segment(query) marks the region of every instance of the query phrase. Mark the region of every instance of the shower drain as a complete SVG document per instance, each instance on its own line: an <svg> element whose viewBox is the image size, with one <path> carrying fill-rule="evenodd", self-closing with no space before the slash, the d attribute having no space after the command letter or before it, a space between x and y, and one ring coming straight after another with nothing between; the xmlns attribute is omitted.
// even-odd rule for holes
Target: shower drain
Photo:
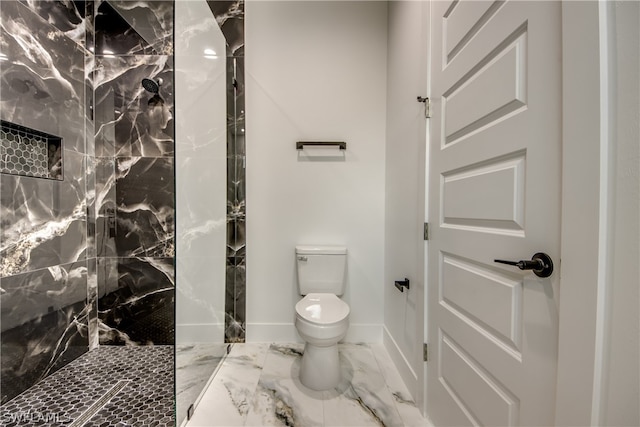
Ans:
<svg viewBox="0 0 640 427"><path fill-rule="evenodd" d="M67 427L81 427L88 421L97 413L117 394L132 380L119 380L114 386L98 399L85 411L75 420Z"/></svg>

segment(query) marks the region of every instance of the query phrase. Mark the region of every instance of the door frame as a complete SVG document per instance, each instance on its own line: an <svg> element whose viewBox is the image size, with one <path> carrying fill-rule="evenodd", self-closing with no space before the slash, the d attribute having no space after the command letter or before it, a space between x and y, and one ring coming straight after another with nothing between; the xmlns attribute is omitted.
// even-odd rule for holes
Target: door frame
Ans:
<svg viewBox="0 0 640 427"><path fill-rule="evenodd" d="M556 425L603 425L603 384L606 368L604 332L607 326L608 276L611 266L609 251L612 200L609 191L614 171L609 154L612 142L610 126L614 124L611 102L613 96L611 71L617 66L611 52L613 33L611 5L601 1L564 1L562 6L563 44L563 143L561 269L558 370L556 401Z"/></svg>
<svg viewBox="0 0 640 427"><path fill-rule="evenodd" d="M562 6L562 104L563 120L562 155L561 277L559 303L559 336L556 399L556 425L602 425L603 399L601 385L606 374L606 363L604 351L604 332L607 325L607 274L611 263L607 256L610 201L607 193L613 172L609 166L610 130L611 67L609 50L612 34L611 16L605 1L563 1ZM425 314L425 339L427 339L427 312L429 293L427 269L428 242L425 242L425 295L423 310ZM426 410L427 369L425 365L423 384L423 412L428 421ZM426 168L429 168L430 128L427 124ZM431 96L430 73L431 60L428 60L427 93ZM425 222L429 222L428 213L429 194L425 199ZM425 14L425 25L430 29L430 5Z"/></svg>

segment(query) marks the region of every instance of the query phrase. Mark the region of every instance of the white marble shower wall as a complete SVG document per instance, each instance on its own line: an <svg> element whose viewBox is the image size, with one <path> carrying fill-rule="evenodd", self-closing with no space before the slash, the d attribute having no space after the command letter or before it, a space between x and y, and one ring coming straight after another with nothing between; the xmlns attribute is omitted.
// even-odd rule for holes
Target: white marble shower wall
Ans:
<svg viewBox="0 0 640 427"><path fill-rule="evenodd" d="M226 46L225 39L206 1L182 0L175 3L175 43L176 131L175 159L176 165L176 266L177 278L176 315L176 343L220 343L224 342L225 283L227 224L226 216L227 202L227 129Z"/></svg>

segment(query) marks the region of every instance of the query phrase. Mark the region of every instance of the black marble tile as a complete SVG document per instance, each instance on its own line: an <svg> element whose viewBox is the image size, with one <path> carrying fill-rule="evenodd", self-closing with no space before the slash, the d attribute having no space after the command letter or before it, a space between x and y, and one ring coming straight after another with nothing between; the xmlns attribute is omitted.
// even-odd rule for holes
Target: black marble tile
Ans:
<svg viewBox="0 0 640 427"><path fill-rule="evenodd" d="M174 152L173 93L173 59L169 56L148 56L96 57L95 88L95 101L94 110L96 134L96 156L101 157L117 156L172 157ZM159 98L148 92L143 88L141 83L144 78L163 81L159 89Z"/></svg>
<svg viewBox="0 0 640 427"><path fill-rule="evenodd" d="M244 342L246 334L246 266L245 257L227 257L226 278L225 303L225 342Z"/></svg>
<svg viewBox="0 0 640 427"><path fill-rule="evenodd" d="M232 115L236 121L242 119L241 114L245 108L245 61L244 57L227 57L227 70L228 76L233 76L233 80L229 80L230 86L228 86L229 91L227 99L228 105L228 113Z"/></svg>
<svg viewBox="0 0 640 427"><path fill-rule="evenodd" d="M104 1L99 4L94 20L95 30L95 47L97 55L112 54L130 54L134 55L151 54L156 53L149 44L127 21L112 5L110 2Z"/></svg>
<svg viewBox="0 0 640 427"><path fill-rule="evenodd" d="M0 276L8 276L45 267L76 261L85 257L87 227L86 223L85 176L85 156L71 151L65 151L64 182L27 177L21 177L3 174L0 177L0 205L2 209L2 221L0 225L0 241L2 245L0 252Z"/></svg>
<svg viewBox="0 0 640 427"><path fill-rule="evenodd" d="M84 110L85 116L85 153L90 156L95 156L95 137L94 114L94 89L93 84L95 76L93 71L95 67L95 56L89 52L85 56L85 74L84 79L85 101L85 106Z"/></svg>
<svg viewBox="0 0 640 427"><path fill-rule="evenodd" d="M173 51L173 1L155 0L143 1L111 0L107 2L100 2L95 19L95 32L96 54L129 55L144 55L161 54L171 55Z"/></svg>
<svg viewBox="0 0 640 427"><path fill-rule="evenodd" d="M246 252L245 250L246 246L246 239L245 235L246 225L243 218L236 218L227 220L227 257L244 257Z"/></svg>
<svg viewBox="0 0 640 427"><path fill-rule="evenodd" d="M87 262L60 265L2 279L1 354L0 361L2 390L2 402L9 400L76 358L88 350L88 313L90 309L86 302L87 288Z"/></svg>
<svg viewBox="0 0 640 427"><path fill-rule="evenodd" d="M245 126L245 117L244 110L238 113L236 120L236 127L237 131L235 136L230 143L234 147L232 152L236 155L243 156L246 154L246 151Z"/></svg>
<svg viewBox="0 0 640 427"><path fill-rule="evenodd" d="M86 202L86 222L87 226L86 237L86 258L95 258L97 253L96 244L96 190L96 157L86 156L86 174L85 178L86 184L86 194L85 198Z"/></svg>
<svg viewBox="0 0 640 427"><path fill-rule="evenodd" d="M174 308L175 294L173 258L119 258L104 260L100 259L98 263L98 302L100 345L125 345L174 344ZM114 278L114 266L118 271Z"/></svg>
<svg viewBox="0 0 640 427"><path fill-rule="evenodd" d="M98 280L98 262L97 258L91 258L87 260L87 305L88 343L90 351L99 345L98 325L99 327L97 310Z"/></svg>
<svg viewBox="0 0 640 427"><path fill-rule="evenodd" d="M85 16L86 10L85 1L62 1L40 0L18 0L28 7L50 24L80 45L85 45Z"/></svg>
<svg viewBox="0 0 640 427"><path fill-rule="evenodd" d="M7 57L2 62L2 72L0 78L0 91L2 98L1 118L7 121L62 137L64 149L80 152L85 151L84 130L84 49L63 33L48 23L23 4L12 1L0 1L2 27L1 34L1 51Z"/></svg>
<svg viewBox="0 0 640 427"><path fill-rule="evenodd" d="M227 45L227 56L244 56L244 0L238 0L224 1L216 0L208 0L207 2L215 17L218 24L224 35Z"/></svg>
<svg viewBox="0 0 640 427"><path fill-rule="evenodd" d="M174 256L174 211L175 207L174 194L174 175L172 158L155 158L133 157L133 158L116 158L116 168L118 177L116 181L116 214L117 226L115 242L117 251L119 256L139 256L170 257Z"/></svg>
<svg viewBox="0 0 640 427"><path fill-rule="evenodd" d="M227 131L229 154L244 154L245 115L245 94L244 57L228 57L226 66L227 70Z"/></svg>
<svg viewBox="0 0 640 427"><path fill-rule="evenodd" d="M84 0L85 8L85 13L84 17L85 23L85 29L84 33L85 39L85 45L86 49L90 52L95 53L95 13L96 1L100 0Z"/></svg>
<svg viewBox="0 0 640 427"><path fill-rule="evenodd" d="M230 342L244 342L246 329L245 322L246 289L245 264L246 243L245 234L246 227L245 164L245 88L244 51L244 1L208 1L227 42L227 166L227 263L225 313L225 341Z"/></svg>
<svg viewBox="0 0 640 427"><path fill-rule="evenodd" d="M246 325L246 258L242 257L236 264L234 282L235 284L234 289L235 297L234 295L235 303L235 320L243 325Z"/></svg>
<svg viewBox="0 0 640 427"><path fill-rule="evenodd" d="M245 213L245 172L244 167L245 161L242 155L228 155L227 160L227 198L228 202L227 209L230 218L243 218Z"/></svg>
<svg viewBox="0 0 640 427"><path fill-rule="evenodd" d="M96 263L97 273L96 275L97 281L98 296L109 294L115 292L119 289L118 274L118 264L119 260L118 258L104 257L96 258L97 264Z"/></svg>
<svg viewBox="0 0 640 427"><path fill-rule="evenodd" d="M115 160L111 158L96 158L95 187L95 199L96 227L95 234L96 256L103 257L112 257L117 256L115 240L116 232L116 189Z"/></svg>

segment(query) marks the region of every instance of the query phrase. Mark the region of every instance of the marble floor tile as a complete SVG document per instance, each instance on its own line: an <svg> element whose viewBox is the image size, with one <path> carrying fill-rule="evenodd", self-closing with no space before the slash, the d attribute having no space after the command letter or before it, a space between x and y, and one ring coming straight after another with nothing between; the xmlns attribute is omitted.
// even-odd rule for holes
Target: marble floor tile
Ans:
<svg viewBox="0 0 640 427"><path fill-rule="evenodd" d="M381 344L340 344L340 357L343 380L335 389L322 392L313 391L302 385L299 380L300 363L304 347L301 343L288 344L236 344L206 391L193 417L186 426L349 426L428 426L411 400L410 396L390 358Z"/></svg>
<svg viewBox="0 0 640 427"><path fill-rule="evenodd" d="M227 344L221 343L194 343L176 345L176 374L175 378L176 400L176 417L179 425L186 416L189 406L196 403L212 375L222 360L226 352Z"/></svg>
<svg viewBox="0 0 640 427"><path fill-rule="evenodd" d="M340 350L341 364L343 379L337 390L326 392L328 398L325 402L325 426L403 426L402 421L393 401L393 397L387 386L369 345L365 344L342 344Z"/></svg>
<svg viewBox="0 0 640 427"><path fill-rule="evenodd" d="M204 427L227 426L243 426L246 419L251 401L256 391L266 356L270 344L234 344L230 352L214 378L202 396L193 416L186 425L190 427L200 426Z"/></svg>
<svg viewBox="0 0 640 427"><path fill-rule="evenodd" d="M416 405L413 399L391 359L383 344L379 343L369 345L379 366L386 383L394 399L394 403L405 426L426 426L430 424L423 418L419 409Z"/></svg>
<svg viewBox="0 0 640 427"><path fill-rule="evenodd" d="M256 393L253 398L245 425L250 426L324 426L323 405L323 393L307 389L299 381L300 362L304 346L300 344L279 345L274 343L269 348Z"/></svg>

